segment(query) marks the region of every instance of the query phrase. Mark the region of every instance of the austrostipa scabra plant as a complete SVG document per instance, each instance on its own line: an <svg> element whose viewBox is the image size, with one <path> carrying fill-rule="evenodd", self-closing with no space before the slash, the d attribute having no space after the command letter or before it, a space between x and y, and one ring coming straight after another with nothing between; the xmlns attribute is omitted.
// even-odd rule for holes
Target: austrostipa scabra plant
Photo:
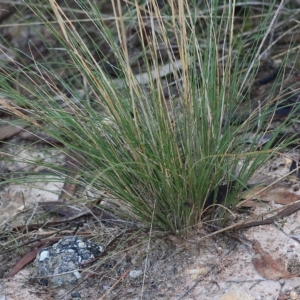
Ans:
<svg viewBox="0 0 300 300"><path fill-rule="evenodd" d="M277 106L266 101L254 109L244 101L249 100L250 88L265 50L264 45L282 8L282 4L272 3L261 7L263 16L255 29L255 35L250 37L236 31L235 12L238 5L235 1L210 1L201 3L184 1L149 1L145 2L111 1L102 6L96 1L70 1L59 2L54 0L35 2L27 0L26 5L39 20L50 39L43 38L48 57L44 62L42 55L32 60L32 57L41 50L30 47L28 54L16 51L19 56L30 61L30 67L19 62L18 77L3 68L1 93L8 98L17 99L20 104L30 110L30 116L24 115L27 120L54 138L81 161L80 172L77 177L78 182L90 189L107 192L111 197L103 208L145 223L150 223L164 230L186 236L197 225L201 225L202 212L210 205L217 207L221 210L219 216L224 221L229 208L234 208L249 179L279 148L287 145L288 141L271 149L274 140L291 118L293 114L272 132L272 138L262 146L257 147ZM222 200L218 199L219 186L230 186ZM241 119L239 107L246 104L249 113ZM248 132L254 133L251 144L246 137ZM242 28L247 26L247 13Z"/></svg>

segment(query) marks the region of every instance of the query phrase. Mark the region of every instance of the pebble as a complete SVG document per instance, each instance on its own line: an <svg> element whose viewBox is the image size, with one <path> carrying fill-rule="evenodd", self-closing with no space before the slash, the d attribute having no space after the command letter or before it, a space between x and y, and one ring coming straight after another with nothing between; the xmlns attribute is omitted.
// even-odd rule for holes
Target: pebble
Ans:
<svg viewBox="0 0 300 300"><path fill-rule="evenodd" d="M71 292L71 296L74 300L74 298L80 299L81 298L81 294L78 292L73 292L72 294Z"/></svg>
<svg viewBox="0 0 300 300"><path fill-rule="evenodd" d="M290 299L293 300L294 300L298 299L298 295L295 291L291 291L290 295Z"/></svg>
<svg viewBox="0 0 300 300"><path fill-rule="evenodd" d="M187 272L190 276L192 279L193 280L197 279L200 276L206 273L207 273L208 269L207 267L198 267L200 268L191 269L190 268Z"/></svg>
<svg viewBox="0 0 300 300"><path fill-rule="evenodd" d="M256 300L247 294L243 292L239 291L229 291L229 292L221 296L220 300Z"/></svg>
<svg viewBox="0 0 300 300"><path fill-rule="evenodd" d="M143 274L143 271L141 270L132 270L131 272L130 270L129 276L132 278L136 278Z"/></svg>

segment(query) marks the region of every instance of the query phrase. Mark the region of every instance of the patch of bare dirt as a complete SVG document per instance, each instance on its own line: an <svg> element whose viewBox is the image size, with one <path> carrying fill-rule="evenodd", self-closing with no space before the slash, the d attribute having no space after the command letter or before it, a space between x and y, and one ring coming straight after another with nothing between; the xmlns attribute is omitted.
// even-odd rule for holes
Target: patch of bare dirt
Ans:
<svg viewBox="0 0 300 300"><path fill-rule="evenodd" d="M134 224L106 223L99 218L90 216L80 217L80 228L69 220L69 228L58 233L58 228L63 229L62 224L53 227L45 225L43 229L31 231L26 234L13 234L1 237L2 244L9 242L14 250L1 254L1 284L0 295L9 299L20 299L21 295L29 299L71 299L79 295L83 299L155 299L219 299L228 292L238 292L242 295L247 295L253 299L289 299L292 292L300 294L300 255L300 211L276 221L270 225L258 226L243 230L229 232L201 240L201 238L209 233L205 226L187 240L183 240L170 236L147 231L140 231ZM43 281L36 277L32 262L11 278L6 278L9 272L22 256L34 249L34 245L46 235L55 236L59 235L83 235L111 250L104 258L100 258L94 266L88 266L78 284L72 287L60 288L43 285ZM235 212L234 223L242 221L245 217L249 221L264 213L266 218L277 213L272 210L284 207L285 203L280 203L280 197L275 197L273 192L265 192L260 196L255 197L250 208L245 205L246 212L241 213ZM299 152L295 152L276 157L256 174L274 182L289 172L291 163L299 157ZM37 199L34 188L29 194L26 187L8 184L2 192L4 194L11 189L18 189L23 196L23 201L28 204L28 211L19 211L16 204L13 216L19 215L21 224L29 215L35 220L34 204ZM300 200L300 191L293 188L299 183L286 180L275 185L270 190L281 191L281 200L291 198L290 203ZM47 183L39 189L40 197L53 201L48 191L43 191ZM57 197L63 185L56 185L51 192ZM12 212L11 208L3 204L2 213ZM35 238L37 240L28 246L19 247L24 243ZM59 219L57 215L51 215L53 220ZM29 199L35 199L29 206ZM277 165L275 170L269 167ZM7 222L12 227L14 223Z"/></svg>

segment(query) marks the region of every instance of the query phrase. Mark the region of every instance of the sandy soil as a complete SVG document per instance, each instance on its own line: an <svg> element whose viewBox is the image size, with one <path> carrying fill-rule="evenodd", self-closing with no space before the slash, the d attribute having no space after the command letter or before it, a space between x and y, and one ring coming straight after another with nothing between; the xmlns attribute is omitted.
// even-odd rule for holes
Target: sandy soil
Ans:
<svg viewBox="0 0 300 300"><path fill-rule="evenodd" d="M149 232L141 233L123 245L119 251L115 251L103 262L98 262L98 268L85 272L82 280L76 286L61 288L40 285L39 279L35 279L35 271L32 262L11 278L6 277L12 267L30 248L25 248L1 254L1 264L0 299L74 299L80 295L81 299L186 299L254 299L258 300L297 299L300 291L300 211L270 225L252 227L246 230L232 231L202 239L208 232L205 224L187 240L181 240L169 235L154 235L149 241ZM1 214L7 221L6 226L16 226L24 221L25 216L34 216L37 201L56 201L62 186L59 182L45 183L39 182L37 187L20 186L16 184L7 184L0 192L2 201ZM282 181L260 195L260 201L251 201L251 208L242 213L234 212L235 218L232 223L240 222L244 218L252 218L263 212L267 214L273 209L280 208L285 204L292 203L300 199L300 193L297 182ZM269 181L274 181L288 172L290 162L300 156L296 151L287 155L276 157L256 175L257 179L263 177ZM96 224L94 218L90 217L84 219L82 228L76 234L89 231L100 237L100 231L107 233L101 237L104 246L125 228ZM140 271L141 275L134 278L132 271ZM27 233L39 236L40 232ZM43 234L51 232L48 227ZM49 149L45 152L49 158ZM26 203L26 210L21 206ZM6 217L11 214L11 219Z"/></svg>

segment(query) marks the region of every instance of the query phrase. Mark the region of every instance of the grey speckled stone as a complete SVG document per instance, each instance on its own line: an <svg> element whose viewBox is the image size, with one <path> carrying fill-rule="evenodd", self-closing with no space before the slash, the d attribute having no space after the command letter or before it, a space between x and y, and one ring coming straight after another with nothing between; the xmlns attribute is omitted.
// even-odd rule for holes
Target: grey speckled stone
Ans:
<svg viewBox="0 0 300 300"><path fill-rule="evenodd" d="M63 238L57 243L50 247L40 250L35 261L35 265L37 269L37 276L46 278L48 282L50 282L56 286L65 286L75 284L80 277L81 279L80 268L81 265L91 260L100 255L103 251L102 247L89 241L84 241L81 237L73 236L69 236Z"/></svg>

